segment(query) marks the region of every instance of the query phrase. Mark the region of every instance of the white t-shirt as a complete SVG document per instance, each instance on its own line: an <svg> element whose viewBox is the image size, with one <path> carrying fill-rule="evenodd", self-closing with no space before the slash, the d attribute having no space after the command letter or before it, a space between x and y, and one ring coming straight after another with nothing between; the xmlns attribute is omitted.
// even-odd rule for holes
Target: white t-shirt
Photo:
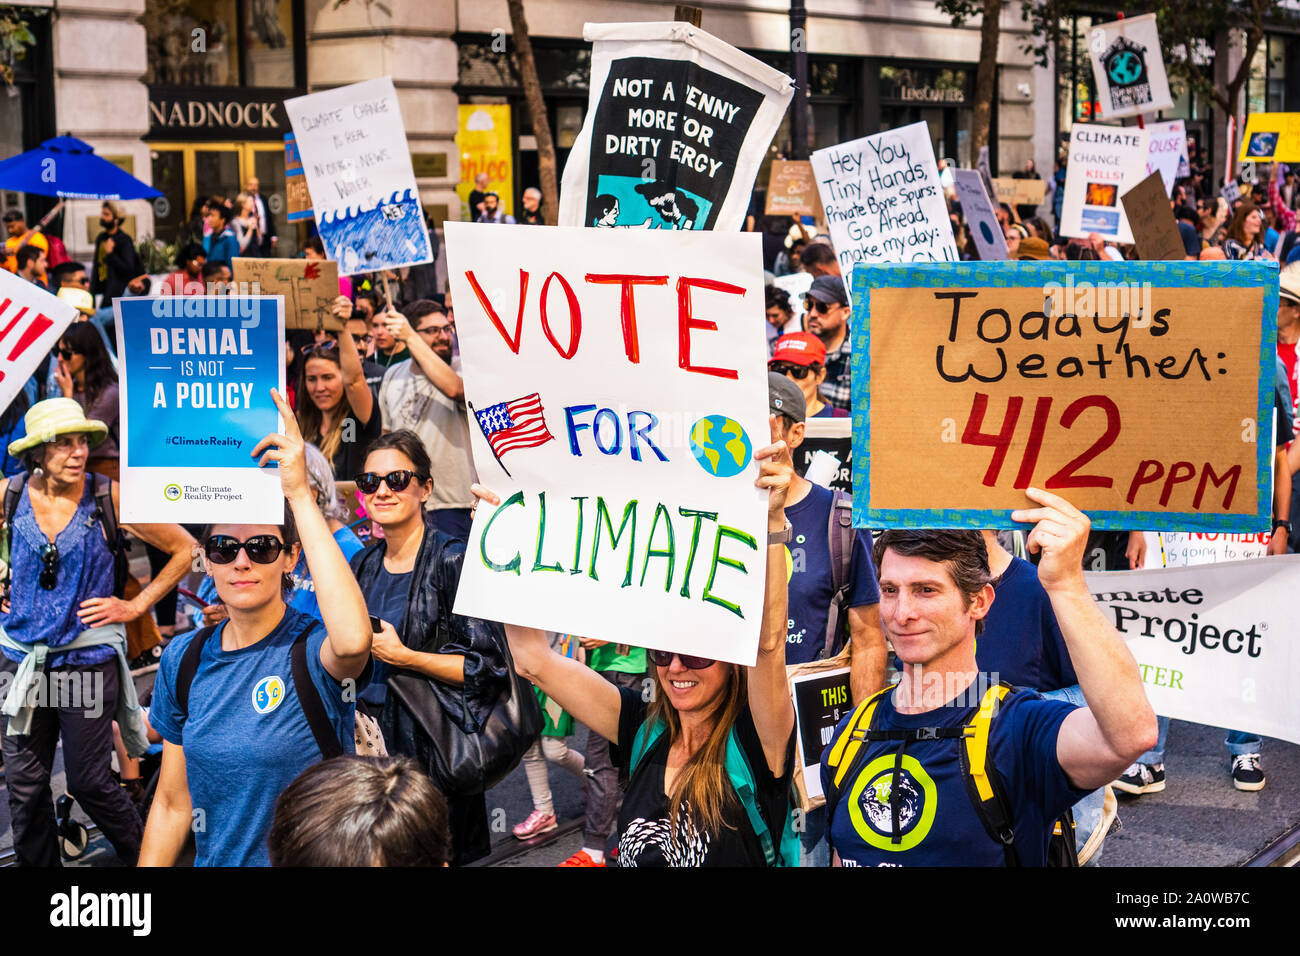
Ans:
<svg viewBox="0 0 1300 956"><path fill-rule="evenodd" d="M471 458L468 420L464 403L447 397L412 360L405 360L391 367L385 374L379 390L379 402L384 433L406 428L415 432L423 443L432 463L433 493L425 506L430 510L471 507L474 500L469 486L478 479ZM459 374L461 365L458 357L454 357L450 367Z"/></svg>

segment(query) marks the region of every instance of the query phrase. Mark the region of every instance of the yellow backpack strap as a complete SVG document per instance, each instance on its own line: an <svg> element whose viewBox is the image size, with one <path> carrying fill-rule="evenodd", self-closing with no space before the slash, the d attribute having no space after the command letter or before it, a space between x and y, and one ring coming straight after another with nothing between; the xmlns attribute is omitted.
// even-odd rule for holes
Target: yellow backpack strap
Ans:
<svg viewBox="0 0 1300 956"><path fill-rule="evenodd" d="M828 756L828 765L837 771L833 782L837 788L841 786L844 777L853 764L858 751L863 744L865 731L869 728L878 702L895 688L889 685L869 697L858 706L841 736L836 740Z"/></svg>
<svg viewBox="0 0 1300 956"><path fill-rule="evenodd" d="M987 689L977 711L968 725L964 740L970 775L974 783L980 802L984 803L994 798L994 789L989 779L987 763L989 734L992 720L1002 701L1013 689L1008 685L1000 683Z"/></svg>

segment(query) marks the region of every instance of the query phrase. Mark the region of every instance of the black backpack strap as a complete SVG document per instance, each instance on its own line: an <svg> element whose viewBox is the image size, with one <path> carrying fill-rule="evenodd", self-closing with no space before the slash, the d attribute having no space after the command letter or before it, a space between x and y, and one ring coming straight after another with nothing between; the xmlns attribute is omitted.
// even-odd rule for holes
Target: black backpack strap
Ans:
<svg viewBox="0 0 1300 956"><path fill-rule="evenodd" d="M10 592L13 556L12 552L13 526L17 508L28 479L28 474L24 471L9 478L3 500L4 538L4 549L6 560L3 584L3 598L8 599Z"/></svg>
<svg viewBox="0 0 1300 956"><path fill-rule="evenodd" d="M111 492L112 481L104 475L93 473L96 508L95 517L100 521L110 552L114 559L114 594L119 597L123 596L128 570L127 561L125 556L126 544L118 522Z"/></svg>
<svg viewBox="0 0 1300 956"><path fill-rule="evenodd" d="M176 703L184 719L188 718L189 708L188 708L190 689L197 671L201 655L206 642L217 630L216 624L199 630L192 639L181 660L177 674L175 693Z"/></svg>
<svg viewBox="0 0 1300 956"><path fill-rule="evenodd" d="M843 628L841 622L844 602L851 584L849 571L851 566L854 530L852 524L852 497L840 490L834 489L828 524L828 537L831 577L834 592L829 606L824 646L821 655L825 659L834 656L839 635Z"/></svg>
<svg viewBox="0 0 1300 956"><path fill-rule="evenodd" d="M292 673L298 699L323 759L329 759L343 754L344 750L328 717L318 690L311 677L307 659L307 641L308 635L317 622L313 619L300 631L291 648Z"/></svg>

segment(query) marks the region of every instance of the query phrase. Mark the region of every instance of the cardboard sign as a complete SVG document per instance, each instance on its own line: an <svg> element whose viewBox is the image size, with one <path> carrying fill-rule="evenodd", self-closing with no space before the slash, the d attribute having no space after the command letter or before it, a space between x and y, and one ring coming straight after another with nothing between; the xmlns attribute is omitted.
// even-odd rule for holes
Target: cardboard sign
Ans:
<svg viewBox="0 0 1300 956"><path fill-rule="evenodd" d="M1247 118L1239 155L1240 162L1300 162L1300 113L1250 113Z"/></svg>
<svg viewBox="0 0 1300 956"><path fill-rule="evenodd" d="M1094 26L1089 34L1089 51L1097 87L1098 118L1110 120L1173 108L1173 104L1159 42L1156 14L1148 14Z"/></svg>
<svg viewBox="0 0 1300 956"><path fill-rule="evenodd" d="M285 134L286 218L289 222L307 221L314 218L310 195L295 138L292 133Z"/></svg>
<svg viewBox="0 0 1300 956"><path fill-rule="evenodd" d="M1005 177L997 177L992 180L996 194L997 202L1009 205L1014 211L1020 206L1025 205L1037 207L1043 203L1046 193L1046 182L1040 179Z"/></svg>
<svg viewBox="0 0 1300 956"><path fill-rule="evenodd" d="M863 384L871 403L854 407L855 523L861 527L1009 527L1011 509L1032 506L1022 490L1031 485L1061 495L1091 517L1093 528L1254 532L1268 525L1277 297L1275 265L1262 262L1135 262L1081 261L891 266L855 269L852 360L855 391Z"/></svg>
<svg viewBox="0 0 1300 956"><path fill-rule="evenodd" d="M1166 196L1171 196L1177 177L1190 175L1185 124L1183 120L1147 124L1148 138L1147 173L1159 172L1165 189Z"/></svg>
<svg viewBox="0 0 1300 956"><path fill-rule="evenodd" d="M479 213L468 205L471 193L477 189L476 177L481 174L488 175L487 190L498 193L501 208L505 213L513 215L514 183L511 105L507 104L460 104L459 109L459 125L456 141L460 154L460 181L455 188L468 220L473 222Z"/></svg>
<svg viewBox="0 0 1300 956"><path fill-rule="evenodd" d="M1009 255L1002 226L997 220L994 208L985 188L983 177L975 170L955 169L953 173L954 185L963 215L982 260L987 261L1005 260Z"/></svg>
<svg viewBox="0 0 1300 956"><path fill-rule="evenodd" d="M272 387L285 394L284 303L279 296L166 296L154 298L118 298L114 300L120 385L121 521L147 523L215 523L282 524L285 504L276 467L260 468L250 452L264 436L280 430L279 414L269 394Z"/></svg>
<svg viewBox="0 0 1300 956"><path fill-rule="evenodd" d="M583 38L593 43L589 108L564 170L559 225L686 230L739 230L747 213L757 172L794 92L791 78L688 23L648 23L585 24Z"/></svg>
<svg viewBox="0 0 1300 956"><path fill-rule="evenodd" d="M318 229L328 257L336 261L343 276L432 262L431 249L396 94L391 78L384 77L283 101L293 129L313 203Z"/></svg>
<svg viewBox="0 0 1300 956"><path fill-rule="evenodd" d="M1300 588L1300 556L1287 555L1193 567L1086 574L1089 587L1109 620L1121 632L1138 663L1148 697L1157 714L1211 726L1234 728L1300 743L1300 697L1294 691L1295 674L1300 673L1300 644L1295 640L1294 599Z"/></svg>
<svg viewBox="0 0 1300 956"><path fill-rule="evenodd" d="M841 719L853 710L850 688L850 667L839 667L792 676L789 681L798 735L796 786L803 809L808 810L824 805L825 801L821 780L821 754L830 743L835 727Z"/></svg>
<svg viewBox="0 0 1300 956"><path fill-rule="evenodd" d="M1182 260L1186 258L1186 251L1160 173L1153 172L1139 184L1123 194L1121 200L1141 258L1145 260Z"/></svg>
<svg viewBox="0 0 1300 956"><path fill-rule="evenodd" d="M502 505L478 508L455 604L456 613L752 665L756 659L765 581L767 494L755 487L754 451L770 444L760 236L753 233L622 231L514 226L483 227L451 222L446 227L450 287L455 301L474 458L479 480L499 494Z"/></svg>
<svg viewBox="0 0 1300 956"><path fill-rule="evenodd" d="M41 361L57 344L64 331L79 315L77 310L55 296L5 270L0 269L0 409L7 408L36 370Z"/></svg>
<svg viewBox="0 0 1300 956"><path fill-rule="evenodd" d="M957 261L958 257L927 125L920 122L814 152L811 158L834 247L847 285L853 263Z"/></svg>
<svg viewBox="0 0 1300 956"><path fill-rule="evenodd" d="M815 178L810 161L797 161L772 160L765 204L765 215L810 216L820 219L822 215Z"/></svg>
<svg viewBox="0 0 1300 956"><path fill-rule="evenodd" d="M238 258L232 259L232 274L234 283L249 283L244 287L264 295L279 295L284 297L287 329L324 329L337 332L343 330L343 324L330 311L333 301L339 296L338 263L329 260Z"/></svg>
<svg viewBox="0 0 1300 956"><path fill-rule="evenodd" d="M1119 196L1145 178L1148 149L1148 134L1144 129L1133 127L1115 127L1076 123L1072 127L1060 229L1061 235L1086 239L1092 232L1121 243L1134 242Z"/></svg>

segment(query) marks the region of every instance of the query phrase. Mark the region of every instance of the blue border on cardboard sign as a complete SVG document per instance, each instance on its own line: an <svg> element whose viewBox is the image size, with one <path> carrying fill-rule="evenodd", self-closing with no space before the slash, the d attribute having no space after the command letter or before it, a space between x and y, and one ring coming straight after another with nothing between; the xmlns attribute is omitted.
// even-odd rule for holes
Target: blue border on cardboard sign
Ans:
<svg viewBox="0 0 1300 956"><path fill-rule="evenodd" d="M852 272L852 324L851 333L854 520L855 527L1017 528L1010 516L1013 509L875 509L870 507L871 429L870 425L871 337L871 292L878 288L962 288L1035 287L1054 282L1064 286L1067 275L1076 282L1148 283L1161 288L1263 288L1257 408L1257 510L1255 514L1201 514L1189 512L1089 511L1093 529L1255 533L1267 528L1271 513L1270 474L1273 442L1272 415L1276 357L1278 290L1278 264L1264 261L1203 262L1173 261L1019 261L997 262L857 264ZM1034 506L1026 497L1024 507Z"/></svg>

